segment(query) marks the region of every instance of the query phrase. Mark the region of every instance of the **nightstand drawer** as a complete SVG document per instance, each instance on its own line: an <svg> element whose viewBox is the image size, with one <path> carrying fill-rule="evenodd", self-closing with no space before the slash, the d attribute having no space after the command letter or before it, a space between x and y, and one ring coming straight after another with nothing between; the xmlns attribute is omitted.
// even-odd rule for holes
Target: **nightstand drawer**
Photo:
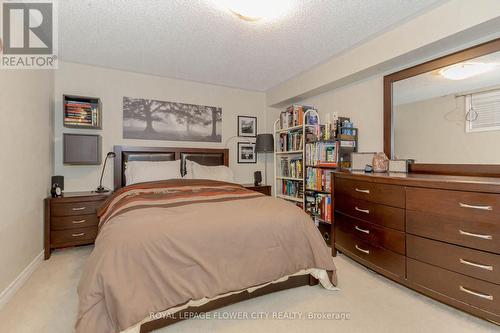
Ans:
<svg viewBox="0 0 500 333"><path fill-rule="evenodd" d="M62 217L53 217L51 220L51 230L60 230L80 228L90 227L94 227L98 225L98 220L96 214L89 214L85 215L78 215Z"/></svg>
<svg viewBox="0 0 500 333"><path fill-rule="evenodd" d="M74 243L78 243L82 241L86 241L93 242L97 235L97 227L90 227L86 228L70 229L66 230L54 231L51 234L51 243L56 245L58 244L76 242Z"/></svg>
<svg viewBox="0 0 500 333"><path fill-rule="evenodd" d="M99 208L103 201L83 201L85 202L71 203L54 203L51 208L51 212L52 216L69 216L91 214L95 214L98 208Z"/></svg>

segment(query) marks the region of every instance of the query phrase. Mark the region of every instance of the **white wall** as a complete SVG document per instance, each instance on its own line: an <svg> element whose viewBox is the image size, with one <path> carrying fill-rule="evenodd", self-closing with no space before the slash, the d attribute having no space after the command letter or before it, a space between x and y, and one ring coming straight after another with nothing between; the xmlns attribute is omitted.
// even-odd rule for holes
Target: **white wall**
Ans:
<svg viewBox="0 0 500 333"><path fill-rule="evenodd" d="M320 117L320 121L324 122L322 118L327 113L337 112L338 116L349 117L359 131L358 144L358 152L376 152L383 151L383 78L380 76L361 81L300 101L300 104L310 105L318 109Z"/></svg>
<svg viewBox="0 0 500 333"><path fill-rule="evenodd" d="M91 190L97 187L102 166L71 166L62 164L62 133L97 133L102 135L103 155L112 150L114 145L153 146L204 147L225 148L225 142L230 150L230 166L235 174L236 181L240 183L253 183L253 171L264 169L262 156L257 164L237 164L237 142L249 140L241 138L228 139L237 134L237 115L257 116L258 133L262 133L266 130L265 103L265 93L255 92L187 81L172 79L70 63L62 62L55 75L55 153L54 157L55 173L65 176L65 191ZM223 112L222 131L222 143L136 140L123 139L122 130L123 115L122 100L124 96L222 107ZM62 127L62 94L70 94L86 96L101 97L103 129L101 131L70 129ZM110 164L105 176L104 185L112 189L112 169Z"/></svg>
<svg viewBox="0 0 500 333"><path fill-rule="evenodd" d="M39 70L2 70L0 74L0 121L3 127L0 131L0 141L3 145L0 157L0 182L2 189L0 196L0 293L43 251L43 199L48 195L50 186L50 177L52 173L52 115L53 77L52 72Z"/></svg>
<svg viewBox="0 0 500 333"><path fill-rule="evenodd" d="M396 158L411 158L420 163L442 163L459 164L463 163L474 164L500 164L500 155L492 143L500 142L500 131L489 131L466 133L465 128L465 97L456 97L452 94L422 101L400 105L394 108L394 142Z"/></svg>

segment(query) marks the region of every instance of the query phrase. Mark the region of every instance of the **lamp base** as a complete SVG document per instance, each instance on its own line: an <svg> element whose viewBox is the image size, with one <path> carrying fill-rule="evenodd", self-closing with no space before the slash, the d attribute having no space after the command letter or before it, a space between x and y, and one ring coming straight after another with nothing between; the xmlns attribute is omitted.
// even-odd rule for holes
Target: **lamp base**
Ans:
<svg viewBox="0 0 500 333"><path fill-rule="evenodd" d="M103 187L104 186L99 186L95 191L95 193L105 193L110 192L110 190Z"/></svg>

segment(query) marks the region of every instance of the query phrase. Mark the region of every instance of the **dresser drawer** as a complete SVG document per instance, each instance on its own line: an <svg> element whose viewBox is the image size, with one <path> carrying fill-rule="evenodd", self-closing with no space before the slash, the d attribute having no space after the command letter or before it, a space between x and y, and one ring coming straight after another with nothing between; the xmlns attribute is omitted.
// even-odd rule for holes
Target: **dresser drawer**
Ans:
<svg viewBox="0 0 500 333"><path fill-rule="evenodd" d="M500 195L492 194L465 192L419 188L406 188L406 205L407 209L444 215L451 217L459 218L463 220L471 220L477 222L500 223Z"/></svg>
<svg viewBox="0 0 500 333"><path fill-rule="evenodd" d="M51 216L69 216L78 215L95 214L98 208L99 208L103 201L85 201L87 202L69 203L56 203L52 205L51 210Z"/></svg>
<svg viewBox="0 0 500 333"><path fill-rule="evenodd" d="M402 186L361 181L346 179L335 177L334 187L335 195L342 194L350 196L354 198L401 208L405 208L405 192Z"/></svg>
<svg viewBox="0 0 500 333"><path fill-rule="evenodd" d="M54 231L51 234L51 243L56 245L58 244L76 242L74 243L79 243L82 241L86 241L93 242L97 235L97 227L90 227L84 228L73 229Z"/></svg>
<svg viewBox="0 0 500 333"><path fill-rule="evenodd" d="M335 224L338 228L344 232L352 234L364 242L390 250L405 255L405 234L402 232L387 228L386 228L341 214L337 213L336 215Z"/></svg>
<svg viewBox="0 0 500 333"><path fill-rule="evenodd" d="M407 256L415 259L459 273L494 283L500 284L500 255L493 254L441 242L410 235L407 235Z"/></svg>
<svg viewBox="0 0 500 333"><path fill-rule="evenodd" d="M406 230L408 233L455 244L500 254L500 220L494 223L488 222L480 222L472 220L463 220L459 218L449 217L442 215L406 210Z"/></svg>
<svg viewBox="0 0 500 333"><path fill-rule="evenodd" d="M488 312L498 315L500 314L500 286L453 272L409 258L407 260L407 279L411 282L451 298Z"/></svg>
<svg viewBox="0 0 500 333"><path fill-rule="evenodd" d="M354 259L360 258L378 267L387 272L400 278L404 278L405 274L405 257L394 252L370 244L361 240L357 237L348 232L346 232L336 226L335 231L335 243L337 248L348 255L354 255Z"/></svg>
<svg viewBox="0 0 500 333"><path fill-rule="evenodd" d="M93 227L98 225L98 220L96 214L89 214L85 215L78 215L62 217L53 217L51 220L51 230L59 230L80 228L89 227Z"/></svg>
<svg viewBox="0 0 500 333"><path fill-rule="evenodd" d="M399 230L404 231L405 225L404 218L405 220L405 210L403 209L379 204L355 198L345 195L338 195L335 199L335 210L346 214L355 217L387 227Z"/></svg>

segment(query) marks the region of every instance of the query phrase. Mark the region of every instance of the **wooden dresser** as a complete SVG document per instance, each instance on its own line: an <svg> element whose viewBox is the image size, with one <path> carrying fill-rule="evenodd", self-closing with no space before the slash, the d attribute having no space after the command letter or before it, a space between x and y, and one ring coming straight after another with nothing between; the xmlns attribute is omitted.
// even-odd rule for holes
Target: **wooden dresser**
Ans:
<svg viewBox="0 0 500 333"><path fill-rule="evenodd" d="M53 198L50 197L45 199L44 243L45 249L45 259L49 259L53 249L79 245L92 244L97 236L97 231L98 221L96 213L97 209L103 202L108 197L109 193L81 192L67 192L63 197Z"/></svg>
<svg viewBox="0 0 500 333"><path fill-rule="evenodd" d="M333 253L337 250L379 273L393 280L442 302L496 323L500 324L500 178L491 178L412 174L373 174L338 172L333 175L334 217L334 242Z"/></svg>

